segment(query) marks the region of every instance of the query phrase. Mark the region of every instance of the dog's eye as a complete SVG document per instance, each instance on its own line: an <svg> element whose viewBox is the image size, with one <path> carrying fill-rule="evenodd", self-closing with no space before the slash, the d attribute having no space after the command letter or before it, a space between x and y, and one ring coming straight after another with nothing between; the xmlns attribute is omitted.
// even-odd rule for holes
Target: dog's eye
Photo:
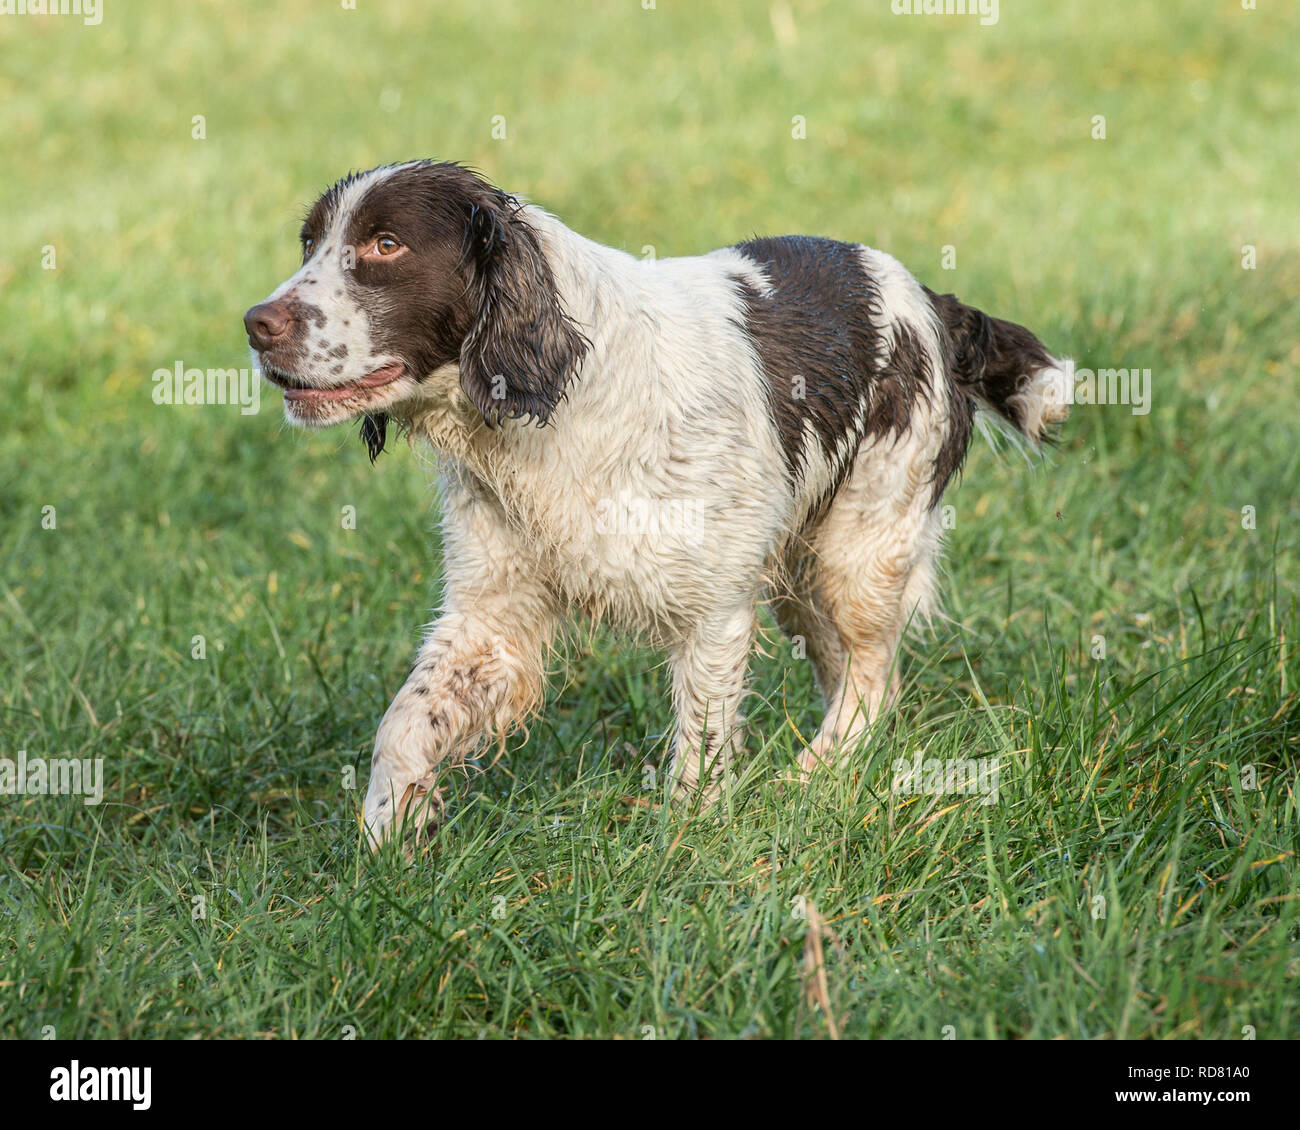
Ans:
<svg viewBox="0 0 1300 1130"><path fill-rule="evenodd" d="M303 251L304 259L308 259L312 255L314 248L314 240L310 238L305 238L303 241Z"/></svg>
<svg viewBox="0 0 1300 1130"><path fill-rule="evenodd" d="M394 254L401 248L401 244L393 237L387 235L383 235L376 238L375 248L377 253L382 256L389 256Z"/></svg>

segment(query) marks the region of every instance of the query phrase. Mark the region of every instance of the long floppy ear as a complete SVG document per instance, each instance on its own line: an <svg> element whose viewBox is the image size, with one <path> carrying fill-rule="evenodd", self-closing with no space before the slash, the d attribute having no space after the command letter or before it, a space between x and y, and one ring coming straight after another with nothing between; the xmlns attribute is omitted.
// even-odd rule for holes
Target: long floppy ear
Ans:
<svg viewBox="0 0 1300 1130"><path fill-rule="evenodd" d="M491 427L505 419L528 417L544 425L560 401L590 345L562 308L554 278L534 232L518 214L520 205L509 195L493 190L470 206L468 250L473 274L471 293L476 304L473 323L460 348L461 385Z"/></svg>

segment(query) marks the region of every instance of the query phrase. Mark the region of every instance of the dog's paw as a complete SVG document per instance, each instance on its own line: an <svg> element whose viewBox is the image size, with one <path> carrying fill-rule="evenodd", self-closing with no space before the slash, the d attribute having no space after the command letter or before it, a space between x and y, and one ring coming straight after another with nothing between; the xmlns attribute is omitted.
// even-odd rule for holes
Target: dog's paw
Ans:
<svg viewBox="0 0 1300 1130"><path fill-rule="evenodd" d="M436 840L436 834L443 820L447 805L447 788L434 786L435 775L430 774L428 778L411 786L409 799L397 825L399 833L403 836L408 859L413 858L417 852L429 847Z"/></svg>
<svg viewBox="0 0 1300 1130"><path fill-rule="evenodd" d="M387 841L399 833L409 835L414 843L426 843L431 839L446 809L446 787L436 787L436 774L431 773L406 785L399 796L393 781L376 771L366 799L363 815L363 830L368 847L375 853Z"/></svg>
<svg viewBox="0 0 1300 1130"><path fill-rule="evenodd" d="M674 782L671 793L671 802L674 807L685 808L697 804L701 810L713 807L735 784L738 778L733 772L713 777L703 782L680 779Z"/></svg>
<svg viewBox="0 0 1300 1130"><path fill-rule="evenodd" d="M803 749L797 760L797 769L793 779L805 784L814 772L829 769L837 769L842 763L842 752L836 749L834 740L826 735L819 735Z"/></svg>

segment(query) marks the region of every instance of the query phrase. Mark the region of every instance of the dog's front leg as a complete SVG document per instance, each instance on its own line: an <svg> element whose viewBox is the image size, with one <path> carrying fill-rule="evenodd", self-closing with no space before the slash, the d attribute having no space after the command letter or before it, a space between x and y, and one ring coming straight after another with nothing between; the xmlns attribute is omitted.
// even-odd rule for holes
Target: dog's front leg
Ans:
<svg viewBox="0 0 1300 1130"><path fill-rule="evenodd" d="M447 611L433 627L410 674L383 717L375 740L371 776L364 808L365 829L371 846L377 849L407 815L421 827L435 819L442 808L441 790L436 787L439 769L461 762L490 734L502 739L540 701L544 679L544 656L554 622L549 608L537 602L510 598L486 599L480 596L467 612Z"/></svg>
<svg viewBox="0 0 1300 1130"><path fill-rule="evenodd" d="M677 727L670 772L674 800L681 801L699 794L706 803L716 799L724 785L734 759L743 745L743 721L739 709L743 691L748 657L756 627L751 604L701 624L672 651L671 658Z"/></svg>

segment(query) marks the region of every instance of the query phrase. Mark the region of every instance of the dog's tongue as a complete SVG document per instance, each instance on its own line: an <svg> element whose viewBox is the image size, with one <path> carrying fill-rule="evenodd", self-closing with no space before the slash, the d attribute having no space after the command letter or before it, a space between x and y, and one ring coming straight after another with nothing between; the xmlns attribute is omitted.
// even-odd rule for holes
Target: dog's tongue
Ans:
<svg viewBox="0 0 1300 1130"><path fill-rule="evenodd" d="M292 400L314 400L335 401L347 399L360 391L391 383L403 374L404 366L399 362L394 362L378 370L355 382L330 388L314 388L286 389L284 398Z"/></svg>

